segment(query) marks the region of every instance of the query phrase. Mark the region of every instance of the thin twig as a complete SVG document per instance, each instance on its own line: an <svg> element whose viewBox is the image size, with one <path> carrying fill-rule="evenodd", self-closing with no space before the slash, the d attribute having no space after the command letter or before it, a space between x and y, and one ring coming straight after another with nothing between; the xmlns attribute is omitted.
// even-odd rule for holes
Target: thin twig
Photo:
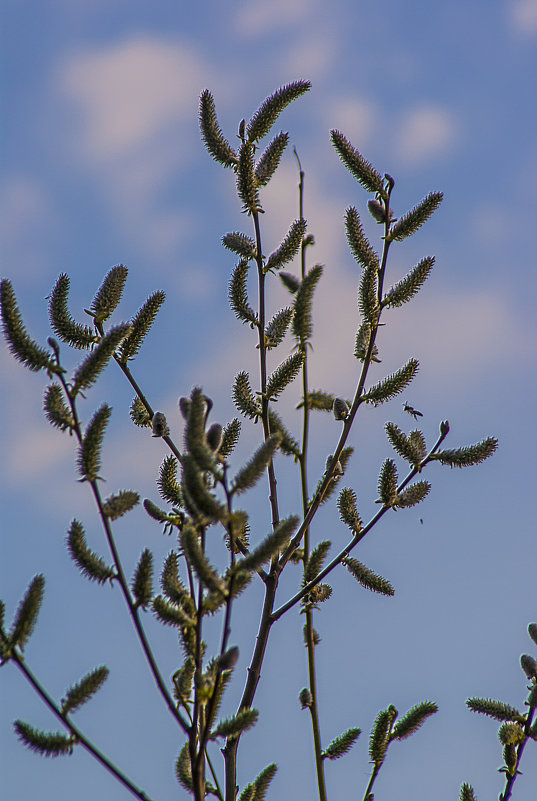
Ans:
<svg viewBox="0 0 537 801"><path fill-rule="evenodd" d="M290 599L278 609L272 613L271 620L274 622L279 619L282 615L299 602L347 556L351 551L369 532L392 506L384 504L381 508L373 517L351 540L339 554L312 580ZM418 467L414 467L396 489L399 494L411 480L430 462L433 455L438 449L447 435L447 430L445 433L441 433L431 450Z"/></svg>
<svg viewBox="0 0 537 801"><path fill-rule="evenodd" d="M309 688L311 695L311 704L309 708L311 718L316 771L319 796L319 801L327 801L326 783L324 773L319 716L318 710L313 617L313 612L312 608L306 608L305 635L307 653ZM300 342L299 347L304 351L304 359L302 367L303 416L302 435L302 444L299 461L303 516L307 514L308 500L307 459L309 436L309 422L310 414L308 376L307 343ZM299 173L298 195L299 199L299 220L304 220L303 208L304 196L304 173L295 147L294 154L298 163ZM305 572L310 553L310 530L308 526L304 534L304 545L303 568ZM301 277L304 281L306 270L306 249L303 238L300 249Z"/></svg>
<svg viewBox="0 0 537 801"><path fill-rule="evenodd" d="M168 708L185 733L189 733L189 726L175 705L156 663L139 616L138 610L133 602L128 584L108 518L104 511L103 503L99 488L96 480L89 481L96 502L107 540L113 558L118 580L145 655L158 688ZM82 447L83 440L81 428L75 401L69 389L62 373L60 373L59 378L69 402L73 416L75 433L80 447Z"/></svg>
<svg viewBox="0 0 537 801"><path fill-rule="evenodd" d="M136 797L142 801L151 801L150 797L133 783L125 774L100 751L64 713L35 676L20 653L13 649L12 659L28 681L56 717L68 728L71 733L82 746L125 787Z"/></svg>

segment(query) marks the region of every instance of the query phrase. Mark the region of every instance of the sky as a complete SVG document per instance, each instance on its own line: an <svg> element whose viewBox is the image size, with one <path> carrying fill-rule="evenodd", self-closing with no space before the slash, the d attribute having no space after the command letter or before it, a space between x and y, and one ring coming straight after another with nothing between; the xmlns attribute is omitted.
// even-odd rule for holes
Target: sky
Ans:
<svg viewBox="0 0 537 801"><path fill-rule="evenodd" d="M121 262L129 267L128 283L114 321L128 320L155 289L164 289L168 298L132 369L156 408L166 413L175 441L183 442L177 399L199 384L214 401L212 419L225 423L236 415L230 389L236 372L256 369L255 334L235 319L226 299L234 255L222 248L221 237L229 231L253 233L236 197L233 174L211 161L198 130L198 95L210 88L225 135L234 144L240 119L248 119L269 93L292 80L311 80L312 90L283 111L275 130L289 131L290 145L275 176L263 193L262 237L267 255L276 248L298 213L296 147L305 173L305 215L316 242L308 258L325 266L315 303L310 386L352 398L358 377L353 338L359 323L355 300L361 272L348 251L343 221L346 207L358 207L371 240L379 247L379 229L367 216L367 194L344 168L330 144L329 130L337 128L383 173L394 176L393 208L399 216L432 191L444 191L442 207L414 237L391 248L387 279L396 282L424 256L436 256L435 270L414 302L389 314L379 340L382 362L371 372L371 384L415 356L421 372L404 395L376 409L362 408L350 438L356 450L343 483L356 491L361 517L374 515L378 470L392 452L383 430L388 419L408 431L414 424L401 408L404 400L424 412L420 422L429 445L436 440L440 420L450 419L449 448L494 436L500 441L497 453L483 465L465 470L430 467L431 494L419 507L386 515L353 555L393 582L395 598L373 596L342 570L333 575L333 596L315 615L321 722L324 746L351 725L363 730L351 753L326 767L329 798L362 797L369 776L368 733L378 711L393 703L402 714L422 699L435 701L440 709L413 738L393 745L375 787L375 799L455 801L463 781L473 784L478 799L497 797L503 787L497 724L466 709L467 697L493 697L521 708L527 693L518 657L537 653L525 627L537 619L535 467L536 328L534 244L537 160L534 84L537 38L537 0L454 0L450 3L292 0L187 3L131 0L3 0L0 81L3 111L0 210L2 276L12 280L29 334L43 344L50 334L46 298L62 271L71 276L70 309L80 322L108 268ZM33 575L44 572L47 586L38 626L26 650L28 662L56 699L93 667L106 663L112 672L102 691L75 717L78 723L155 801L187 797L174 778L173 764L183 742L153 686L117 588L97 588L79 575L65 549L65 534L73 517L82 520L94 550L107 554L87 486L76 481L74 442L49 426L41 412L46 376L27 372L2 346L0 353L2 434L0 592L10 620ZM261 722L241 740L241 787L272 761L280 767L267 798L315 798L310 725L296 698L308 679L301 618L296 608L274 626L256 700ZM40 758L17 742L11 724L17 717L50 731L60 728L14 666L0 671L0 757L5 797L12 801L132 797L82 751L53 761ZM89 393L81 411L85 421L105 399L115 408L102 456L107 493L128 487L159 503L155 477L166 453L164 443L133 427L128 412L133 393L113 364ZM116 524L117 541L130 576L144 547L152 548L158 566L176 544L138 508ZM255 584L234 611L232 639L241 655L223 712L233 714L252 652L262 594ZM309 473L313 488L340 433L339 424L320 412L313 423ZM182 663L174 634L146 615L147 630L167 677ZM347 533L333 503L319 513L311 536L332 541L334 554L346 543ZM287 516L300 508L296 467L281 457L276 461L282 509ZM528 746L513 798L530 801L537 779L537 759ZM253 538L270 531L264 483L250 500ZM238 469L259 441L259 430L245 421L232 469ZM292 386L277 408L296 433L299 390ZM294 593L300 575L293 567L279 590L281 604ZM267 296L273 313L289 301L275 279ZM214 620L207 635L219 638L220 620ZM61 349L70 370L78 356ZM287 339L278 356L287 356L293 344Z"/></svg>

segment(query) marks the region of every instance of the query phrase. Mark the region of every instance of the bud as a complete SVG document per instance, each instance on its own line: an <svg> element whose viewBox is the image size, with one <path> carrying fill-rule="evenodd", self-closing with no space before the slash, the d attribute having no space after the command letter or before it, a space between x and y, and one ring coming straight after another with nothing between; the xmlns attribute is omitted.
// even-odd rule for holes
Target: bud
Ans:
<svg viewBox="0 0 537 801"><path fill-rule="evenodd" d="M338 460L335 465L332 477L334 480L343 475L344 473L342 466L340 461ZM333 456L329 455L327 458L325 468L327 472L332 471L333 463Z"/></svg>
<svg viewBox="0 0 537 801"><path fill-rule="evenodd" d="M532 657L528 655L524 654L520 658L520 662L522 669L525 673L528 679L537 679L537 661Z"/></svg>
<svg viewBox="0 0 537 801"><path fill-rule="evenodd" d="M312 627L311 634L311 638L315 647L317 645L322 641L317 631ZM304 624L303 629L303 637L305 645L307 646L310 640L309 630L307 624Z"/></svg>
<svg viewBox="0 0 537 801"><path fill-rule="evenodd" d="M234 646L229 649L219 658L218 663L219 668L223 671L227 671L233 669L237 663L239 658L239 648L236 646Z"/></svg>
<svg viewBox="0 0 537 801"><path fill-rule="evenodd" d="M537 684L535 684L532 688L529 694L527 701L528 706L531 708L537 707ZM534 727L535 729L535 723L534 725L533 729Z"/></svg>
<svg viewBox="0 0 537 801"><path fill-rule="evenodd" d="M384 177L387 182L389 187L390 192L393 188L395 184L395 180L394 179L390 174L386 173Z"/></svg>
<svg viewBox="0 0 537 801"><path fill-rule="evenodd" d="M217 423L212 424L207 432L207 442L210 448L216 453L219 449L222 443L223 437L223 430L221 425Z"/></svg>
<svg viewBox="0 0 537 801"><path fill-rule="evenodd" d="M238 137L244 142L245 136L245 128L246 124L245 119L242 119L239 125L238 133Z"/></svg>
<svg viewBox="0 0 537 801"><path fill-rule="evenodd" d="M164 414L160 412L156 412L153 417L152 422L152 437L159 437L168 436L170 432L167 423L166 418Z"/></svg>
<svg viewBox="0 0 537 801"><path fill-rule="evenodd" d="M312 603L320 603L327 600L331 596L332 592L332 588L328 584L320 583L311 589L310 593L308 594L307 599Z"/></svg>
<svg viewBox="0 0 537 801"><path fill-rule="evenodd" d="M191 399L186 397L180 397L178 403L180 411L184 419L188 421L188 418L191 406Z"/></svg>
<svg viewBox="0 0 537 801"><path fill-rule="evenodd" d="M375 200L369 200L368 203L368 208L370 213L376 221L380 224L386 223L386 212L385 208L379 201Z"/></svg>
<svg viewBox="0 0 537 801"><path fill-rule="evenodd" d="M530 623L528 626L528 631L529 635L533 641L537 644L537 623Z"/></svg>
<svg viewBox="0 0 537 801"><path fill-rule="evenodd" d="M447 421L442 421L440 425L440 433L442 436L446 436L449 432L450 428L449 421L445 420Z"/></svg>
<svg viewBox="0 0 537 801"><path fill-rule="evenodd" d="M313 698L311 693L309 689L303 688L299 694L299 700L302 709L310 708L313 704Z"/></svg>
<svg viewBox="0 0 537 801"><path fill-rule="evenodd" d="M335 420L341 421L346 419L348 415L349 410L347 402L342 398L335 398L333 404L332 410L334 415Z"/></svg>
<svg viewBox="0 0 537 801"><path fill-rule="evenodd" d="M506 768L509 775L514 776L516 771L517 763L517 752L515 746L511 744L504 745L503 756L505 763Z"/></svg>

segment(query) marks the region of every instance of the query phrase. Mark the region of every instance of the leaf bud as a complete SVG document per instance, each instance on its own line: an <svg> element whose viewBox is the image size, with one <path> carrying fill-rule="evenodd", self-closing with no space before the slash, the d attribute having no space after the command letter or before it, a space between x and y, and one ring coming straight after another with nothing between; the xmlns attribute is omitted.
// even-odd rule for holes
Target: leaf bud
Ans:
<svg viewBox="0 0 537 801"><path fill-rule="evenodd" d="M218 663L219 668L223 671L227 671L233 669L237 663L239 658L239 649L236 645L230 648L219 658Z"/></svg>
<svg viewBox="0 0 537 801"><path fill-rule="evenodd" d="M303 688L299 694L299 700L302 709L310 708L313 704L313 698L311 693L308 688Z"/></svg>
<svg viewBox="0 0 537 801"><path fill-rule="evenodd" d="M520 658L520 662L522 670L524 671L528 679L537 679L537 661L532 657L528 655L524 654Z"/></svg>
<svg viewBox="0 0 537 801"><path fill-rule="evenodd" d="M368 208L370 213L375 220L380 224L386 223L386 210L384 206L379 201L375 200L369 200L368 203Z"/></svg>
<svg viewBox="0 0 537 801"><path fill-rule="evenodd" d="M164 414L160 412L156 412L153 417L152 422L152 437L159 437L168 436L170 432L169 428L167 424L166 418Z"/></svg>
<svg viewBox="0 0 537 801"><path fill-rule="evenodd" d="M335 480L344 474L344 473L340 460L337 461L334 467L333 466L333 456L329 455L327 458L325 468L327 472L333 470L332 479Z"/></svg>
<svg viewBox="0 0 537 801"><path fill-rule="evenodd" d="M390 174L386 173L385 173L384 177L388 184L390 192L392 190L395 184L395 180Z"/></svg>
<svg viewBox="0 0 537 801"><path fill-rule="evenodd" d="M447 421L442 421L440 425L440 432L442 436L446 436L449 432L450 428L449 421L445 420Z"/></svg>
<svg viewBox="0 0 537 801"><path fill-rule="evenodd" d="M527 705L531 708L537 707L537 684L535 684L532 688L529 694L527 701ZM534 725L533 729L534 727L535 729L535 723Z"/></svg>
<svg viewBox="0 0 537 801"><path fill-rule="evenodd" d="M334 415L335 420L341 421L346 419L349 411L347 402L342 398L335 398L333 404L332 410Z"/></svg>
<svg viewBox="0 0 537 801"><path fill-rule="evenodd" d="M212 424L207 432L207 442L210 448L216 453L219 449L222 443L223 437L223 430L221 425L217 423Z"/></svg>
<svg viewBox="0 0 537 801"><path fill-rule="evenodd" d="M528 626L528 631L529 635L533 641L537 644L537 623L530 623Z"/></svg>
<svg viewBox="0 0 537 801"><path fill-rule="evenodd" d="M178 403L179 408L182 415L185 420L188 420L188 418L191 406L191 399L187 397L180 397Z"/></svg>

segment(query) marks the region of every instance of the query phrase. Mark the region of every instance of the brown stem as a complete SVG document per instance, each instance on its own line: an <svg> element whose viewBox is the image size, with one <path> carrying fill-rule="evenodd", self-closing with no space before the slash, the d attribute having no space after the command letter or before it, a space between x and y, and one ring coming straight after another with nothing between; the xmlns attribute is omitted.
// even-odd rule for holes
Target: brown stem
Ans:
<svg viewBox="0 0 537 801"><path fill-rule="evenodd" d="M264 656L272 623L271 617L278 580L277 576L272 572L268 575L265 587L265 598L254 652L248 672L248 677L238 711L251 707L259 680ZM235 801L237 792L236 775L236 762L239 737L228 740L223 750L226 764L226 801Z"/></svg>

